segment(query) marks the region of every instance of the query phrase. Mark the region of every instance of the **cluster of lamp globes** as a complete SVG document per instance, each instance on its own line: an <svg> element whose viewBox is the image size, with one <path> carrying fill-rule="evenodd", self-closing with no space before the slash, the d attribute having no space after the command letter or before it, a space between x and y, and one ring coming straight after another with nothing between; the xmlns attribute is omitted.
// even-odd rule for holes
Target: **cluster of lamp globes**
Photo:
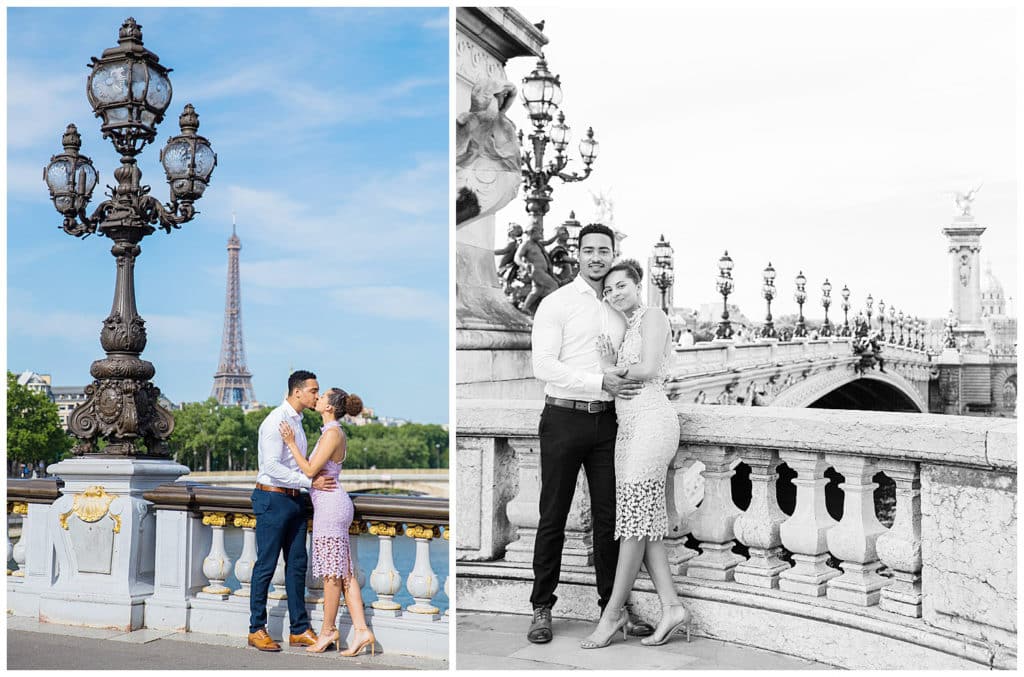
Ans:
<svg viewBox="0 0 1024 677"><path fill-rule="evenodd" d="M160 64L158 56L143 47L141 28L133 18L127 18L119 32L118 46L105 50L101 58L92 58L86 90L89 101L96 116L102 119L103 138L109 138L122 157L122 166L135 165L134 157L156 138L156 127L163 119L172 97L169 69ZM186 104L179 120L181 133L170 138L159 155L170 187L171 201L170 212L176 212L180 204L186 205L181 222L192 217L191 203L202 197L217 160L208 140L196 133L199 126L198 116L191 104ZM65 230L71 232L77 218L87 225L73 235L93 233L96 225L89 223L84 211L99 180L99 175L88 157L79 153L81 138L74 124L69 124L63 136L64 152L54 156L44 170L44 179L55 207L65 218ZM114 175L122 179L120 168Z"/></svg>
<svg viewBox="0 0 1024 677"><path fill-rule="evenodd" d="M536 68L527 76L523 78L522 93L524 104L538 133L547 130L547 136L554 146L558 155L563 157L571 139L571 129L565 122L564 111L558 110L562 100L560 77L549 72L545 58L541 57L538 61ZM593 128L589 126L586 136L579 142L579 152L587 170L598 156L600 145L594 138ZM558 111L557 122L552 123L556 109Z"/></svg>

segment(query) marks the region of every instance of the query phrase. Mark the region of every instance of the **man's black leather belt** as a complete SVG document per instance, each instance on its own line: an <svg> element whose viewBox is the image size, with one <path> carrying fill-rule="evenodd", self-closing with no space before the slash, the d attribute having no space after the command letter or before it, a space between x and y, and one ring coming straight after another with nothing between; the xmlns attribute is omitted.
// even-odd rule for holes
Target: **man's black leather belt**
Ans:
<svg viewBox="0 0 1024 677"><path fill-rule="evenodd" d="M545 402L550 405L590 413L599 413L613 409L614 405L614 401L583 401L545 396Z"/></svg>
<svg viewBox="0 0 1024 677"><path fill-rule="evenodd" d="M301 493L299 489L280 487L262 484L263 483L256 483L255 488L264 491L278 493L282 493L293 497L297 496Z"/></svg>

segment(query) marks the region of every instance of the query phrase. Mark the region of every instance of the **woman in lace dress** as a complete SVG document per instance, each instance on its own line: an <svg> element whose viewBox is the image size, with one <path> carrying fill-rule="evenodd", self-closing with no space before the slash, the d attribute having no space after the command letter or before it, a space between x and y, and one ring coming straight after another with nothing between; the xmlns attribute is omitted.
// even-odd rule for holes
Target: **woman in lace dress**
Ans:
<svg viewBox="0 0 1024 677"><path fill-rule="evenodd" d="M584 648L599 648L608 645L615 634L624 627L627 616L623 609L644 560L662 604L662 617L654 633L640 642L649 646L664 644L676 629L687 627L690 617L674 587L663 538L667 533L666 481L668 469L679 444L679 421L664 389L673 348L669 323L664 311L640 304L642 270L635 261L625 260L611 267L604 281L605 297L611 306L623 314L627 322L627 329L619 348L612 346L606 334L597 339L605 371L615 370L625 377L642 381L644 385L639 395L630 399L617 398L615 403L618 426L615 449L616 503L615 537L621 541L612 594L593 633L580 644Z"/></svg>
<svg viewBox="0 0 1024 677"><path fill-rule="evenodd" d="M333 643L340 645L336 623L342 591L353 623L354 635L350 648L341 655L354 657L368 644L374 653L375 637L367 626L361 593L351 560L348 531L354 516L353 504L347 493L340 489L334 491L310 490L314 510L312 540L312 572L314 577L324 577L324 619L317 643L306 648L308 652L321 653ZM338 479L347 448L346 438L338 419L345 414L356 415L362 411L362 399L337 388L333 388L318 398L315 410L321 414L324 422L320 437L308 460L296 444L294 433L287 424L281 424L281 434L303 473L312 478L321 473Z"/></svg>

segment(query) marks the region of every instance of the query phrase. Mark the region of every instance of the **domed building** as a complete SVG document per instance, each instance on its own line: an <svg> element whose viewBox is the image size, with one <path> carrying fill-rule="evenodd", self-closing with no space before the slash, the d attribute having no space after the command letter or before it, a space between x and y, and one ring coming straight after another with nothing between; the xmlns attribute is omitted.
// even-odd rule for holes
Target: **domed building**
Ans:
<svg viewBox="0 0 1024 677"><path fill-rule="evenodd" d="M986 266L985 275L985 285L981 292L981 313L982 317L995 316L1002 316L1006 314L1006 302L1002 285L992 272L991 262L989 261Z"/></svg>

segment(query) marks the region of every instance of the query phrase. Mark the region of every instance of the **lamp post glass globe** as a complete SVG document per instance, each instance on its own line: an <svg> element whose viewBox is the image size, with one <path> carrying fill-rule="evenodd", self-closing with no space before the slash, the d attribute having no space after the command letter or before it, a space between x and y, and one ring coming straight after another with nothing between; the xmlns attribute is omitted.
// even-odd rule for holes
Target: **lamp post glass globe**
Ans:
<svg viewBox="0 0 1024 677"><path fill-rule="evenodd" d="M43 178L49 190L51 199L58 212L67 217L74 217L87 206L99 177L89 158L78 153L81 146L81 137L74 124L69 124L62 138L64 152L51 157L51 161L44 169Z"/></svg>
<svg viewBox="0 0 1024 677"><path fill-rule="evenodd" d="M546 60L541 56L534 70L527 76L523 78L522 94L524 103L535 126L541 127L551 120L553 107L559 107L562 97L559 76L552 74L548 69Z"/></svg>

